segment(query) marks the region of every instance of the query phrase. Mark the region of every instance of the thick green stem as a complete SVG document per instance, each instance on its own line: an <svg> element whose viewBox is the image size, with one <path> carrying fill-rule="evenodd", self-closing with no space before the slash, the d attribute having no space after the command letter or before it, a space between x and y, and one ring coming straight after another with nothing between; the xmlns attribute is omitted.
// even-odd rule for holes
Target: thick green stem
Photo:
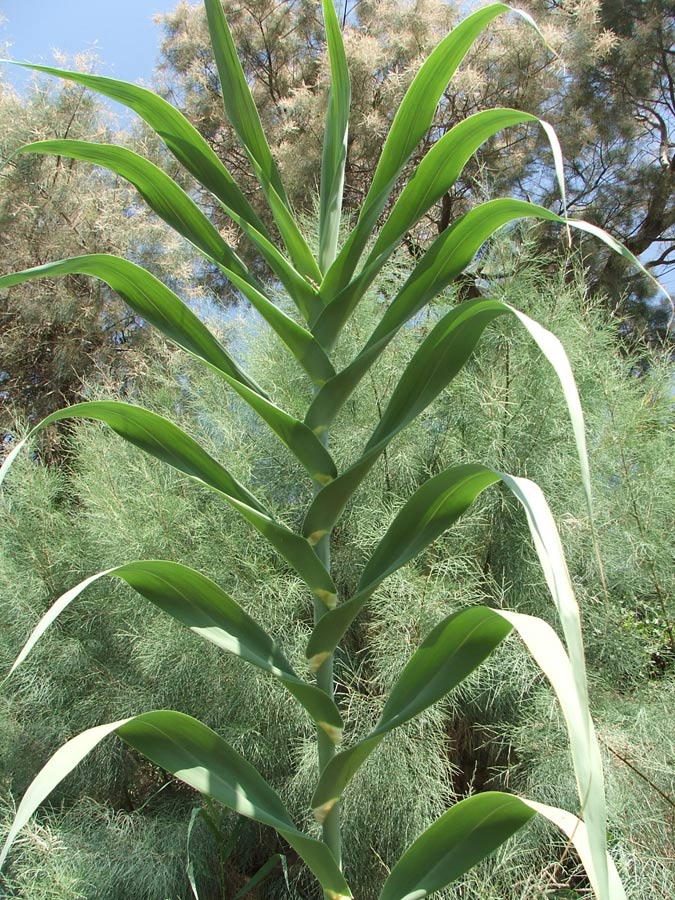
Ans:
<svg viewBox="0 0 675 900"><path fill-rule="evenodd" d="M323 839L332 852L339 866L341 866L341 837L339 804L336 804L326 817L323 823ZM320 772L334 756L336 751L333 741L324 730L318 727L317 732L318 764ZM317 685L332 698L334 697L334 656L332 653L318 671L316 677ZM317 544L315 550L327 570L330 571L330 533ZM314 619L315 625L327 611L326 607L321 601L314 598ZM324 432L321 439L325 446L328 442L328 433ZM315 494L321 489L321 484L315 483Z"/></svg>

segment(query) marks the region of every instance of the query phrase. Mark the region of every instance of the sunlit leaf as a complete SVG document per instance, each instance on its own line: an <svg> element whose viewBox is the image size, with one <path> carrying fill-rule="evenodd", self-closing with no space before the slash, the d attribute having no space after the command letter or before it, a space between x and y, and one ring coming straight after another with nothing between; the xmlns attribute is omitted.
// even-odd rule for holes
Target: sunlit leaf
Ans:
<svg viewBox="0 0 675 900"><path fill-rule="evenodd" d="M68 774L108 735L115 731L130 746L189 786L238 813L274 828L293 848L306 863L332 900L345 900L352 895L328 847L298 830L281 800L253 766L212 730L190 716L174 711L158 710L92 728L71 739L53 755L30 785L22 800L0 856L1 867L13 842L39 806Z"/></svg>
<svg viewBox="0 0 675 900"><path fill-rule="evenodd" d="M335 704L324 691L298 677L276 642L225 592L211 580L193 569L174 562L159 560L148 560L129 563L90 576L57 599L39 621L10 670L10 674L20 666L49 627L61 614L89 585L103 577L113 576L125 582L139 594L199 636L274 676L292 693L319 726L335 739L339 739L343 723Z"/></svg>
<svg viewBox="0 0 675 900"><path fill-rule="evenodd" d="M386 140L366 198L362 206L357 223L323 282L321 292L324 302L330 304L349 281L391 191L406 162L431 125L439 100L472 44L490 22L502 13L515 12L536 28L530 17L502 3L495 3L476 11L464 19L436 47L418 70L399 107Z"/></svg>
<svg viewBox="0 0 675 900"><path fill-rule="evenodd" d="M8 455L0 468L0 484L25 443L46 426L66 418L77 417L94 419L105 423L126 440L220 494L252 525L256 528L298 573L317 597L329 606L334 604L336 596L335 587L327 571L306 540L272 518L258 500L192 438L177 426L165 418L140 407L113 401L93 401L79 404L55 412L43 419Z"/></svg>
<svg viewBox="0 0 675 900"><path fill-rule="evenodd" d="M211 41L222 88L223 101L227 115L239 138L265 194L282 237L295 266L301 274L318 283L321 279L321 272L291 213L279 172L264 134L258 113L219 0L204 0Z"/></svg>
<svg viewBox="0 0 675 900"><path fill-rule="evenodd" d="M335 257L339 232L346 158L351 87L345 50L333 0L322 0L322 5L330 62L331 80L324 136L321 175L319 223L320 246L319 251L319 265L322 272L326 272Z"/></svg>

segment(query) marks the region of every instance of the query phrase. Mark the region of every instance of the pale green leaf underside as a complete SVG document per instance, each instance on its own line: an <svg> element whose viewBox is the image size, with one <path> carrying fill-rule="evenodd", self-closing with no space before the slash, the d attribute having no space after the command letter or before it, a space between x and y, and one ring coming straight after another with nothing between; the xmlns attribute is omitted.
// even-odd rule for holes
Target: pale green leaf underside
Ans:
<svg viewBox="0 0 675 900"><path fill-rule="evenodd" d="M277 678L301 704L315 722L334 738L339 739L343 723L336 706L324 691L298 677L276 642L232 598L210 579L189 567L174 562L159 560L147 560L129 563L90 576L57 599L37 624L13 665L10 674L20 666L48 628L75 599L92 583L105 576L113 576L124 581L139 594L205 640L212 642L221 649L237 656Z"/></svg>
<svg viewBox="0 0 675 900"><path fill-rule="evenodd" d="M174 711L158 710L90 729L71 739L54 754L28 788L20 805L0 856L1 866L14 840L39 806L61 781L108 735L115 732L132 747L188 785L238 813L272 827L295 849L317 878L331 898L348 898L352 895L328 847L298 830L278 795L246 760L212 730L192 717Z"/></svg>
<svg viewBox="0 0 675 900"><path fill-rule="evenodd" d="M89 418L104 422L126 440L206 486L220 493L249 523L254 526L298 573L314 593L329 605L335 600L335 587L327 571L307 541L272 518L256 498L194 440L177 426L163 417L137 406L115 401L94 401L74 405L66 409L57 411L44 419L10 453L0 469L0 484L22 446L47 425L71 417Z"/></svg>

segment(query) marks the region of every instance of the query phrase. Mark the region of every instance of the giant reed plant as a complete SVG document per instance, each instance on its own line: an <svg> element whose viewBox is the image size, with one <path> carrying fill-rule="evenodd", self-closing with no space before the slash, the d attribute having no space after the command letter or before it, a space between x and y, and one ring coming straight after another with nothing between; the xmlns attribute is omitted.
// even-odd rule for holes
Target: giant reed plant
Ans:
<svg viewBox="0 0 675 900"><path fill-rule="evenodd" d="M16 669L55 618L97 578L115 577L202 638L254 665L285 687L315 724L320 774L310 803L322 827L321 840L298 828L280 797L248 761L212 730L186 714L159 709L88 729L58 750L28 788L5 843L1 863L16 836L51 790L101 741L113 732L142 754L212 800L275 829L306 863L329 899L353 896L341 868L340 797L357 771L385 736L446 696L481 664L512 630L517 633L556 691L568 732L581 816L510 794L490 791L459 801L415 840L386 877L380 900L411 900L440 890L477 864L538 814L555 823L576 848L598 900L620 900L626 895L607 850L602 762L589 710L579 613L556 528L543 494L533 482L483 465L457 464L426 480L404 504L369 557L351 597L339 597L331 572L331 535L350 499L394 438L417 418L463 368L490 322L509 315L527 330L556 372L565 397L591 516L590 484L582 412L566 354L554 336L518 310L497 299L478 298L455 306L439 320L404 368L361 454L339 473L330 452L330 430L337 413L399 331L463 271L486 240L502 226L527 216L591 232L638 266L637 260L601 230L520 200L496 199L469 211L432 243L383 313L367 342L347 365L335 371L335 346L353 311L410 228L449 190L474 152L501 128L537 123L549 137L564 198L560 149L550 127L532 115L504 108L478 113L455 127L432 146L403 189L380 230L377 224L406 162L430 126L438 102L467 51L492 20L513 10L499 2L471 14L440 43L416 74L392 124L369 191L353 229L338 250L351 86L341 34L331 0L323 2L331 75L321 175L319 249L316 259L291 209L218 0L204 0L226 111L265 195L277 232L268 230L217 156L177 110L146 89L108 78L37 66L31 67L78 83L125 104L155 130L178 161L210 192L254 246L294 305L297 315L288 314L218 233L185 191L153 163L122 147L67 140L27 144L20 152L56 154L105 166L133 184L151 209L220 269L269 325L305 374L313 395L302 421L283 410L174 293L148 272L124 259L98 254L59 261L0 278L2 288L35 278L84 273L105 281L141 317L214 372L257 414L303 466L315 489L299 532L289 528L190 435L162 416L135 405L112 401L87 401L49 415L25 439L58 420L77 416L103 422L126 440L221 495L299 575L313 599L314 627L306 649L315 682L298 676L283 653L283 635L270 636L219 585L185 565L157 560L131 562L93 575L61 596L39 622L14 665ZM344 722L334 694L333 659L343 637L381 583L418 555L457 520L483 491L499 482L522 503L565 641L542 619L475 605L440 620L417 648L396 681L372 732L339 751ZM22 440L3 463L2 478L23 445Z"/></svg>

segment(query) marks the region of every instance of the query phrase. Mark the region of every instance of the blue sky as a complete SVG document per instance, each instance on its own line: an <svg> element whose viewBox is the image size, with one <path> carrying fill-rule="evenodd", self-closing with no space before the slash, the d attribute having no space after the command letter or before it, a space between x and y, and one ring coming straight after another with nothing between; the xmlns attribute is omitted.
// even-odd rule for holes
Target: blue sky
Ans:
<svg viewBox="0 0 675 900"><path fill-rule="evenodd" d="M8 43L10 56L15 60L54 64L53 50L57 49L71 56L89 50L94 50L101 61L96 72L125 80L134 81L142 79L149 83L158 54L161 31L153 22L153 14L171 10L177 4L177 0L0 0L0 13L4 20L0 32L0 43ZM8 66L2 76L19 85L23 76L16 74L22 70Z"/></svg>

